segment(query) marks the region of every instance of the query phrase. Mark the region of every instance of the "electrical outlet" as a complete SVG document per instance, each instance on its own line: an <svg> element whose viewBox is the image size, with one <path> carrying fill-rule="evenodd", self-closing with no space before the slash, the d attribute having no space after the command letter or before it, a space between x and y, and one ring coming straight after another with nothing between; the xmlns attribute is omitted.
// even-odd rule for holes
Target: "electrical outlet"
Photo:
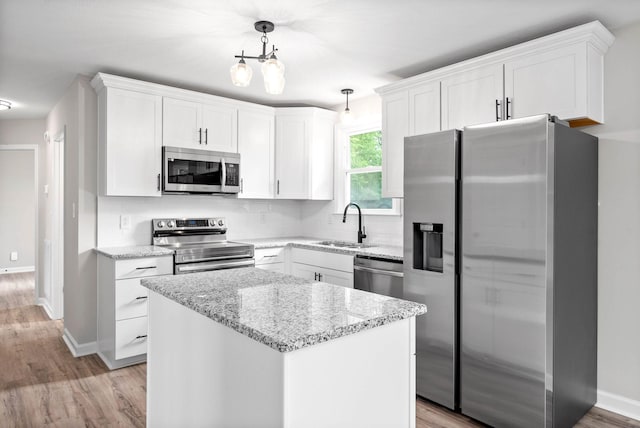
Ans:
<svg viewBox="0 0 640 428"><path fill-rule="evenodd" d="M131 225L131 217L128 215L121 215L120 218L120 229L125 230L126 230L130 229Z"/></svg>
<svg viewBox="0 0 640 428"><path fill-rule="evenodd" d="M10 261L17 261L18 259L18 252L16 251L12 251L10 254Z"/></svg>

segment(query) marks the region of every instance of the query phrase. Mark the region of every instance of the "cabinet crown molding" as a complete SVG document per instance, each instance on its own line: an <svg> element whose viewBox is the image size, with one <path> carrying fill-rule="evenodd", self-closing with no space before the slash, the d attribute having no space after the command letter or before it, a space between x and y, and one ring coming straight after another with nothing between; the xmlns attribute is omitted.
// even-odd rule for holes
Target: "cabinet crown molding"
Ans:
<svg viewBox="0 0 640 428"><path fill-rule="evenodd" d="M397 81L375 89L376 93L382 95L409 88L432 81L439 80L444 76L450 75L460 71L466 71L478 67L513 59L523 55L528 55L547 50L579 43L588 43L600 53L604 55L616 39L613 35L603 24L596 20L585 24L519 44L498 50L494 52L466 60Z"/></svg>

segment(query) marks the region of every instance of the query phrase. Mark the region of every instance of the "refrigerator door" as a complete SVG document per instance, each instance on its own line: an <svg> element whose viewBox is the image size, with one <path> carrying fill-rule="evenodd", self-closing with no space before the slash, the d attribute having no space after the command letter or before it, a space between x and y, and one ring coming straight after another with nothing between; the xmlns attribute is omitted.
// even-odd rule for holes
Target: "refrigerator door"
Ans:
<svg viewBox="0 0 640 428"><path fill-rule="evenodd" d="M458 185L458 152L459 130L451 130L430 134L405 138L404 189L404 299L427 304L428 313L416 319L416 354L417 394L452 409L457 407L457 293L456 256L457 244L456 189Z"/></svg>
<svg viewBox="0 0 640 428"><path fill-rule="evenodd" d="M547 165L553 161L548 152L548 116L543 115L491 124L465 127L463 134L462 167L462 183L461 338L461 411L466 414L492 426L545 427L546 278L547 218L547 189L553 187L548 183Z"/></svg>

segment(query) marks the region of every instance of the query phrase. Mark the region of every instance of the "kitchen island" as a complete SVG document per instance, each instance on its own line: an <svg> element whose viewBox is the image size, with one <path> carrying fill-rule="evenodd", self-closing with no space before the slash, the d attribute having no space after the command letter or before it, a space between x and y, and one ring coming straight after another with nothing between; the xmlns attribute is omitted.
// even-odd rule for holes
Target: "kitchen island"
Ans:
<svg viewBox="0 0 640 428"><path fill-rule="evenodd" d="M415 317L427 312L424 305L252 268L244 268L142 280L142 285L149 288L149 317L147 381L147 425L151 427L174 426L246 427L413 427L415 423Z"/></svg>

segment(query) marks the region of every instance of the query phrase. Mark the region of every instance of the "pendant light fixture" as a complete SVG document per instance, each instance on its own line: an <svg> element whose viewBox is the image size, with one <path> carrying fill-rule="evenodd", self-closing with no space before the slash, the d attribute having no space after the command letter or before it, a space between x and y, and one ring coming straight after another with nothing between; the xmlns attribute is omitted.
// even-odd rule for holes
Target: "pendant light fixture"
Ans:
<svg viewBox="0 0 640 428"><path fill-rule="evenodd" d="M5 100L1 100L0 98L0 110L10 110L12 106L11 102Z"/></svg>
<svg viewBox="0 0 640 428"><path fill-rule="evenodd" d="M353 93L355 91L352 89L343 89L342 88L341 93L346 95L346 105L345 109L342 113L342 117L341 119L343 123L349 123L353 120L353 116L351 113L349 106L349 95Z"/></svg>
<svg viewBox="0 0 640 428"><path fill-rule="evenodd" d="M267 33L272 32L275 27L273 23L268 21L259 21L254 24L256 31L261 32L262 53L257 56L245 56L243 50L240 56L236 55L235 58L240 58L239 62L231 67L230 71L232 82L235 86L244 87L249 86L253 72L250 66L246 64L245 59L255 59L262 64L262 71L266 93L280 95L283 91L285 83L284 75L285 67L276 56L277 49L274 44L271 51L267 53L267 47L268 41Z"/></svg>

